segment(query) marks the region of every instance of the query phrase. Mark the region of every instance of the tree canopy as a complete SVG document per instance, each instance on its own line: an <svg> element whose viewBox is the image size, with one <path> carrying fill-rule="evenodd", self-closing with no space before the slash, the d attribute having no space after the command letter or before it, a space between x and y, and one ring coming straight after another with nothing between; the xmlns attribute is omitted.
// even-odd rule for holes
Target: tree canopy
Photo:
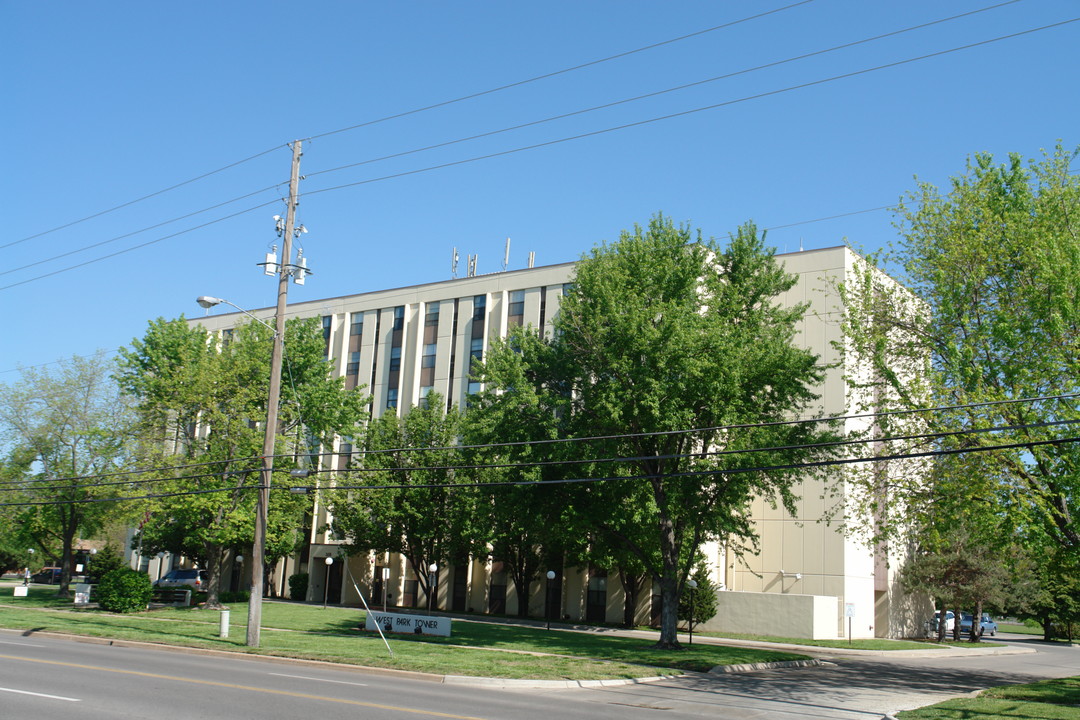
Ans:
<svg viewBox="0 0 1080 720"><path fill-rule="evenodd" d="M33 548L45 556L55 557L62 569L59 594L66 597L74 568L73 557L74 544L80 537L89 536L126 510L124 504L107 501L133 492L119 476L106 477L123 469L133 453L134 416L128 403L120 397L109 376L111 366L101 351L92 357L72 357L52 369L24 369L17 384L0 386L0 423L5 441L5 479L10 482L4 499L20 504L5 509L8 523L20 547Z"/></svg>
<svg viewBox="0 0 1080 720"><path fill-rule="evenodd" d="M697 548L708 539L754 536L747 512L750 499L762 495L791 505L797 472L764 470L760 467L796 464L828 451L804 447L829 434L821 425L782 423L811 405L823 373L815 354L795 343L795 328L807 307L782 305L777 298L798 281L782 269L752 223L740 227L724 247L658 215L645 227L622 233L618 241L597 247L577 265L573 282L564 295L552 338L543 338L530 328L494 344L480 374L488 389L471 412L499 412L503 429L515 422L514 406L523 407L522 422L535 422L536 411L554 410L559 438L600 438L574 445L574 465L564 467L577 477L610 480L566 485L565 504L585 523L634 555L662 589L661 645L675 645L678 598Z"/></svg>

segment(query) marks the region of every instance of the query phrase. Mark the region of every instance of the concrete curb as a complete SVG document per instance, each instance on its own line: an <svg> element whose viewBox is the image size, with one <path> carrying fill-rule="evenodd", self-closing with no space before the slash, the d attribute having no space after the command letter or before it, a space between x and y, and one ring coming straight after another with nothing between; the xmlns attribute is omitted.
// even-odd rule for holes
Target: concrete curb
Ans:
<svg viewBox="0 0 1080 720"><path fill-rule="evenodd" d="M681 676L675 675L622 679L592 680L560 680L514 679L448 675L443 677L442 682L449 685L477 686L497 688L542 689L563 689L612 687L661 681Z"/></svg>
<svg viewBox="0 0 1080 720"><path fill-rule="evenodd" d="M716 666L709 671L709 674L723 674L749 672L765 670L789 668L821 666L826 665L821 660L815 659L808 660L780 661L773 662L726 665Z"/></svg>

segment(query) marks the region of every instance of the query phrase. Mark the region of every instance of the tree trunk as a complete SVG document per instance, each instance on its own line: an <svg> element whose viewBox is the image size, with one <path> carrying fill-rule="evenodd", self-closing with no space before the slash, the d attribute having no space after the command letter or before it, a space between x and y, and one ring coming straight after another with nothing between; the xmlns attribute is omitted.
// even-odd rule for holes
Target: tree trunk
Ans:
<svg viewBox="0 0 1080 720"><path fill-rule="evenodd" d="M976 602L975 611L972 618L972 622L969 635L969 641L975 643L981 642L981 620L983 605L982 601L980 600Z"/></svg>
<svg viewBox="0 0 1080 720"><path fill-rule="evenodd" d="M208 567L207 599L204 607L208 609L221 609L220 596L220 591L225 555L220 546L215 543L206 545L206 555Z"/></svg>
<svg viewBox="0 0 1080 720"><path fill-rule="evenodd" d="M646 576L645 574L637 574L623 570L620 566L618 572L624 591L624 612L623 625L628 628L634 627L636 623L636 614L639 595Z"/></svg>
<svg viewBox="0 0 1080 720"><path fill-rule="evenodd" d="M674 526L670 518L665 512L661 511L660 522L660 545L663 567L660 579L662 604L660 637L655 647L661 649L681 648L677 635L678 591L679 587L678 568L678 549L676 545Z"/></svg>

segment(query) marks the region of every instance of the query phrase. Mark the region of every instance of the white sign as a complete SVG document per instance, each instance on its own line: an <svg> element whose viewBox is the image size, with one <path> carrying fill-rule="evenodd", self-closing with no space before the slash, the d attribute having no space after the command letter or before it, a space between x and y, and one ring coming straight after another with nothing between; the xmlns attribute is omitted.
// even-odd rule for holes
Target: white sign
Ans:
<svg viewBox="0 0 1080 720"><path fill-rule="evenodd" d="M28 586L14 586L14 597L28 597Z"/></svg>
<svg viewBox="0 0 1080 720"><path fill-rule="evenodd" d="M90 602L91 586L92 585L80 583L75 585L74 605L85 605Z"/></svg>
<svg viewBox="0 0 1080 720"><path fill-rule="evenodd" d="M845 617L852 618L855 616L855 603L845 603Z"/></svg>
<svg viewBox="0 0 1080 720"><path fill-rule="evenodd" d="M443 617L390 613L368 612L366 617L365 630L375 631L380 628L386 633L401 633L418 634L451 637L451 619Z"/></svg>

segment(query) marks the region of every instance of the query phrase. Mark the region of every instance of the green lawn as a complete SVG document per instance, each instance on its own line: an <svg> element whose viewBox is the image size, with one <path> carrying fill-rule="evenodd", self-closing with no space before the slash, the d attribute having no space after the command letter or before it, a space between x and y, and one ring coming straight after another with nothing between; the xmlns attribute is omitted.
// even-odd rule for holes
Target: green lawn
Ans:
<svg viewBox="0 0 1080 720"><path fill-rule="evenodd" d="M952 700L915 710L897 713L899 720L960 720L964 719L993 720L1019 719L1028 720L1075 720L1080 717L1080 676L1042 681L1024 685L1001 686L983 691L977 698Z"/></svg>
<svg viewBox="0 0 1080 720"><path fill-rule="evenodd" d="M390 636L393 658L377 634L360 631L365 613L356 609L281 602L264 602L260 653L441 674L511 678L576 679L630 678L706 670L718 665L800 659L806 656L765 650L697 644L678 651L653 650L650 640L454 620L453 637ZM54 588L32 587L28 598L14 598L8 589L0 586L0 626L20 630L56 632L251 653L245 644L246 603L230 603L230 638L218 638L219 612L196 608L173 608L121 615L88 609L74 609L70 600L57 600Z"/></svg>

